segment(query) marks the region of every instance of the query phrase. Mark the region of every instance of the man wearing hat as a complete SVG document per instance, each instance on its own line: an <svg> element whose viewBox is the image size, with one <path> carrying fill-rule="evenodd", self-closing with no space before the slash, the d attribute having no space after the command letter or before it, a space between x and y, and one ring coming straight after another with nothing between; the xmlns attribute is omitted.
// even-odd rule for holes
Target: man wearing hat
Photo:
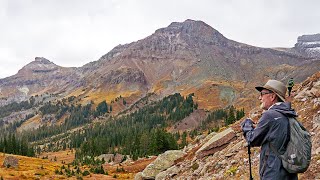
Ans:
<svg viewBox="0 0 320 180"><path fill-rule="evenodd" d="M261 146L260 159L260 164L259 169L260 179L264 180L268 180L272 179L277 180L284 180L288 179L293 180L298 179L297 174L290 174L283 168L281 158L274 152L272 150L273 149L278 151L278 154L283 154L290 139L289 124L288 118L289 116L293 117L297 116L295 111L291 109L291 105L289 102L285 102L286 86L282 82L275 80L269 80L265 85L256 87L256 88L260 93L259 99L261 103L260 107L264 110L261 117L258 122L257 126L254 129L253 122L250 118L245 120L241 123L241 127L245 137L250 146ZM271 150L271 145L273 147Z"/></svg>

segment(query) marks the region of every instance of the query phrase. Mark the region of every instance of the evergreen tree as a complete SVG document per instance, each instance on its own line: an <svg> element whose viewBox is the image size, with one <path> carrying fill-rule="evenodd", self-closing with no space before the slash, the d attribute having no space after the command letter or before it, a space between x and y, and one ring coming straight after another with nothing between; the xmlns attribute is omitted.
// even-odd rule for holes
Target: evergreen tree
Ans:
<svg viewBox="0 0 320 180"><path fill-rule="evenodd" d="M108 106L106 102L107 101L101 101L103 102L99 103L96 109L96 111L98 115L102 115L106 113L107 111L108 113Z"/></svg>

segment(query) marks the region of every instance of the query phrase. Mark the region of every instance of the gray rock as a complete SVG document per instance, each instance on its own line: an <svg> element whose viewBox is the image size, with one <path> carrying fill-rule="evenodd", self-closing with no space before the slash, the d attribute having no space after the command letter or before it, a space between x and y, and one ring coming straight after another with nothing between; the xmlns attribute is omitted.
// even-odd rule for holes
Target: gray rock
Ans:
<svg viewBox="0 0 320 180"><path fill-rule="evenodd" d="M142 172L140 172L136 174L134 180L143 180L142 177Z"/></svg>
<svg viewBox="0 0 320 180"><path fill-rule="evenodd" d="M19 161L18 158L17 158L14 156L6 156L3 163L3 166L8 167L16 167L14 168L18 167L19 163L18 165Z"/></svg>
<svg viewBox="0 0 320 180"><path fill-rule="evenodd" d="M313 118L313 121L315 125L320 125L320 114L316 114Z"/></svg>
<svg viewBox="0 0 320 180"><path fill-rule="evenodd" d="M237 143L231 148L229 149L227 153L229 154L237 152L240 150L241 150L242 146L243 148L244 140L241 141Z"/></svg>
<svg viewBox="0 0 320 180"><path fill-rule="evenodd" d="M205 175L207 172L208 167L211 166L212 166L212 161L211 163L210 161L206 163L203 167L200 173L200 175Z"/></svg>
<svg viewBox="0 0 320 180"><path fill-rule="evenodd" d="M173 164L174 166L174 161L184 156L185 154L187 154L180 150L169 150L171 151L166 151L166 152L158 156L156 160L147 166L142 172L142 178L145 179L155 179L156 175L172 166Z"/></svg>
<svg viewBox="0 0 320 180"><path fill-rule="evenodd" d="M155 180L164 180L171 179L176 175L179 173L179 168L177 166L173 166L169 168L165 171L163 171L156 175Z"/></svg>
<svg viewBox="0 0 320 180"><path fill-rule="evenodd" d="M319 147L314 151L313 152L313 153L311 154L316 155L320 154L320 147Z"/></svg>
<svg viewBox="0 0 320 180"><path fill-rule="evenodd" d="M106 160L104 161L108 163L109 162L113 162L114 160L114 154L103 154L97 157L97 158L101 160L103 159Z"/></svg>

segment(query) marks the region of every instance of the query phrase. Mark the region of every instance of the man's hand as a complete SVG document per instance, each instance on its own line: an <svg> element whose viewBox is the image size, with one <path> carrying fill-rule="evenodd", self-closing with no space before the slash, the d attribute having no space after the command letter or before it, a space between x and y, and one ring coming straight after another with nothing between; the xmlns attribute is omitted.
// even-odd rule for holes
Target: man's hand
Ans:
<svg viewBox="0 0 320 180"><path fill-rule="evenodd" d="M248 132L254 129L253 126L253 121L249 118L245 119L241 124L241 128L244 134L244 135Z"/></svg>

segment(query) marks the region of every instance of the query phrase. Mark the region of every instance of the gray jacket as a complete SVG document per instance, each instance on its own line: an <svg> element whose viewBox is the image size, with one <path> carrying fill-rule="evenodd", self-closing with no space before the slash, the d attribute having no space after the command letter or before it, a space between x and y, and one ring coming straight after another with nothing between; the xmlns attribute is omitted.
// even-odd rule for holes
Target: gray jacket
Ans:
<svg viewBox="0 0 320 180"><path fill-rule="evenodd" d="M266 111L262 115L255 129L254 129L246 134L246 138L251 146L261 146L260 159L260 165L259 169L260 179L265 180L293 180L298 179L297 174L290 174L283 168L281 160L270 148L270 143L281 155L285 152L287 144L290 138L289 130L289 124L287 116L297 116L295 111L291 108L291 104L287 102L280 102L282 103L277 103L272 106Z"/></svg>

